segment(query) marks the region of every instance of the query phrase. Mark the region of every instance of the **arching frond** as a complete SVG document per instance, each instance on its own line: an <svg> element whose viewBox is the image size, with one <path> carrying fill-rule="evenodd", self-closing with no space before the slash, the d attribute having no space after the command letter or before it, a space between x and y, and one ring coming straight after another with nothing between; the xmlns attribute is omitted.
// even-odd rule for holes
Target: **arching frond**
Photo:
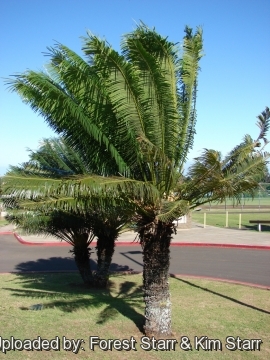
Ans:
<svg viewBox="0 0 270 360"><path fill-rule="evenodd" d="M258 183L266 170L266 165L269 158L269 153L254 152L252 147L247 150L248 146L242 146L235 149L231 152L231 156L226 157L223 161L220 153L213 150L205 150L203 155L195 160L194 164L190 168L188 174L189 180L184 184L179 186L179 197L185 199L192 199L192 207L197 206L203 203L216 200L221 201L228 197L238 200L243 192L248 192L253 195L258 186ZM241 148L243 152L241 155Z"/></svg>
<svg viewBox="0 0 270 360"><path fill-rule="evenodd" d="M183 47L183 54L181 63L180 76L181 79L179 87L179 100L180 122L181 132L180 130L179 137L177 162L178 166L182 169L187 157L188 151L192 148L195 131L196 117L196 103L198 80L199 62L203 55L203 47L202 30L199 26L193 36L192 29L186 26L185 31L186 34L184 38Z"/></svg>
<svg viewBox="0 0 270 360"><path fill-rule="evenodd" d="M73 246L79 245L80 240L85 242L85 237L87 237L87 243L90 244L94 238L94 234L92 230L91 216L82 212L70 212L55 210L49 213L35 212L15 212L9 216L9 220L16 224L18 227L23 229L24 233L31 234L38 234L48 236L52 235L68 243Z"/></svg>
<svg viewBox="0 0 270 360"><path fill-rule="evenodd" d="M177 142L177 135L179 131L179 127L177 107L177 76L179 59L177 56L177 50L174 44L158 34L155 30L150 29L145 25L142 22L135 31L124 36L122 43L122 50L127 59L134 64L139 71L140 79L145 89L145 97L150 106L152 117L148 119L145 127L147 136L150 141L157 146L173 161Z"/></svg>
<svg viewBox="0 0 270 360"><path fill-rule="evenodd" d="M48 139L42 139L41 145L39 149L35 151L31 150L30 155L29 165L39 164L39 169L49 172L49 170L53 174L58 174L62 177L74 174L84 174L91 173L91 168L88 160L85 156L85 154L75 150L67 144L67 141L63 138L52 138Z"/></svg>
<svg viewBox="0 0 270 360"><path fill-rule="evenodd" d="M44 178L36 176L31 177L22 175L20 176L10 174L3 177L2 189L3 193L7 196L5 201L6 205L14 205L14 200L19 201L24 200L23 204L24 208L33 209L33 208L52 209L58 208L68 211L76 210L78 206L83 207L87 203L91 204L97 202L102 203L103 199L109 199L113 205L115 199L120 198L139 203L155 203L160 196L160 194L156 187L148 183L125 178L112 177L108 178L97 176L75 176L62 180L58 179Z"/></svg>
<svg viewBox="0 0 270 360"><path fill-rule="evenodd" d="M140 100L143 94L142 90L139 85L137 73L132 65L126 61L124 57L120 55L102 40L88 32L88 38L84 38L84 45L83 49L86 55L90 57L94 63L105 84L110 103L112 104L112 109L117 119L116 127L117 125L118 135L127 145L125 152L128 154L129 162L133 165L140 160L137 155L139 149L130 151L130 146L132 143L132 148L136 147L136 137L144 135L144 124L143 117L145 116L144 105Z"/></svg>
<svg viewBox="0 0 270 360"><path fill-rule="evenodd" d="M257 125L259 127L260 131L260 133L257 139L257 141L261 140L262 139L266 145L269 142L266 137L267 131L269 130L270 126L270 111L268 107L266 107L264 111L259 115L256 117L258 118Z"/></svg>
<svg viewBox="0 0 270 360"><path fill-rule="evenodd" d="M30 105L32 109L42 115L52 128L58 133L63 135L71 145L78 146L88 154L87 147L91 146L91 137L99 148L103 149L109 152L111 158L117 165L119 170L123 173L128 172L128 167L115 147L109 138L96 123L99 123L96 119L93 122L93 118L98 117L103 118L105 115L104 111L96 113L96 108L91 110L95 113L88 113L81 106L73 96L66 92L66 90L56 83L47 75L43 73L37 73L29 71L24 74L16 76L9 84L10 88L18 93L26 103Z"/></svg>
<svg viewBox="0 0 270 360"><path fill-rule="evenodd" d="M189 210L189 202L186 200L176 200L178 201L164 203L163 205L161 214L157 215L157 219L163 222L168 223L172 222L173 221L181 216L188 214Z"/></svg>

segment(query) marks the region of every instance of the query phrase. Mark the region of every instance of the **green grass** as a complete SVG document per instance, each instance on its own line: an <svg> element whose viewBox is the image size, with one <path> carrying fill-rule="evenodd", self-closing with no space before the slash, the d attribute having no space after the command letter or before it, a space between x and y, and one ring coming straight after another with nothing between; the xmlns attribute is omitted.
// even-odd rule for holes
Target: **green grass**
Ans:
<svg viewBox="0 0 270 360"><path fill-rule="evenodd" d="M170 285L172 296L172 326L174 333L173 338L178 341L175 351L146 351L140 348L142 333L144 304L142 298L141 275L112 275L109 290L91 290L79 285L80 279L76 274L41 274L21 275L7 274L0 276L0 288L1 294L0 311L1 331L0 336L4 339L8 339L12 336L18 339L35 339L40 336L44 339L54 339L58 336L60 340L60 351L9 351L2 358L9 359L101 359L185 359L189 358L218 359L267 359L270 355L269 335L270 331L270 312L269 291L250 287L206 280L201 280L189 278L171 278ZM91 352L88 345L89 336L98 336L102 339L129 339L132 335L137 342L135 346L138 351L103 351L97 348ZM180 349L179 342L182 336L187 336L193 345L195 336L206 336L210 339L220 339L223 346L222 351L185 351ZM242 339L262 339L261 351L230 351L225 348L227 336L238 336ZM69 339L84 339L83 347L85 351L79 350L78 354L63 350L63 336ZM41 311L28 310L31 306L40 303L43 307Z"/></svg>
<svg viewBox="0 0 270 360"><path fill-rule="evenodd" d="M3 226L7 225L10 223L5 219L0 217L0 227Z"/></svg>
<svg viewBox="0 0 270 360"><path fill-rule="evenodd" d="M253 230L257 231L257 224L249 224L249 220L270 220L270 213L258 213L260 212L247 213L243 212L241 216L241 228L244 229ZM226 223L226 215L224 211L218 214L209 212L206 212L206 225L221 227L225 227ZM231 228L239 228L239 213L234 213L228 212L228 226ZM192 220L199 223L204 224L204 210L199 212L192 212ZM266 225L262 225L262 231L270 231L270 224Z"/></svg>
<svg viewBox="0 0 270 360"><path fill-rule="evenodd" d="M248 206L256 207L259 209L260 206L268 206L270 209L270 196L266 196L268 197L254 198L255 199L249 198L244 198L239 205L238 203L237 206L241 208L241 205L243 205L243 207L248 209L250 207ZM207 203L203 205L203 207L208 208L211 206L214 207L217 205L222 206L225 208L225 203L227 206L231 206L235 205L236 207L236 204L234 204L233 200L229 199L227 199L226 203L224 202L219 203L217 202L212 202L210 206L208 203Z"/></svg>

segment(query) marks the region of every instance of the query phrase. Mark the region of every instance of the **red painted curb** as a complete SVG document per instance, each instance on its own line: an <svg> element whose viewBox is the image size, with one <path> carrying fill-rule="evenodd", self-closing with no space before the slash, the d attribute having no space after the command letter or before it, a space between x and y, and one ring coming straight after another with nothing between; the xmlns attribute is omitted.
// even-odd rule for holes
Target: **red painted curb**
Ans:
<svg viewBox="0 0 270 360"><path fill-rule="evenodd" d="M29 246L53 246L71 246L70 244L64 241L58 243L56 242L35 242L25 241L25 240L21 238L21 236L16 233L8 233L10 234L14 234L15 237L21 244ZM116 246L136 246L140 245L139 243L135 242L116 242ZM90 247L92 246L96 246L97 242L92 242L91 244L90 242ZM1 232L0 234L1 236Z"/></svg>
<svg viewBox="0 0 270 360"><path fill-rule="evenodd" d="M191 243L181 242L177 243L171 243L171 246L194 247L209 247L232 248L249 249L256 250L270 250L270 246L262 245L253 245L239 244L235 244L203 243ZM13 234L15 237L21 244L29 246L52 246L50 247L59 246L72 246L65 241L59 243L53 242L35 242L27 241L23 239L15 232L8 231L6 232L0 232L0 235L9 234ZM125 241L119 242L118 241L114 244L117 246L140 246L139 242L123 242ZM92 242L89 246L96 246L96 242Z"/></svg>
<svg viewBox="0 0 270 360"><path fill-rule="evenodd" d="M230 244L208 243L173 243L170 245L175 246L181 246L200 247L213 247L232 248L236 248L251 249L266 250L270 250L270 246L260 245L255 245L237 244Z"/></svg>
<svg viewBox="0 0 270 360"><path fill-rule="evenodd" d="M72 246L66 242L61 242L57 243L51 242L35 242L25 241L25 240L21 238L21 236L14 232L13 234L14 236L22 245L33 246L37 245L38 246ZM0 234L1 236L1 232Z"/></svg>

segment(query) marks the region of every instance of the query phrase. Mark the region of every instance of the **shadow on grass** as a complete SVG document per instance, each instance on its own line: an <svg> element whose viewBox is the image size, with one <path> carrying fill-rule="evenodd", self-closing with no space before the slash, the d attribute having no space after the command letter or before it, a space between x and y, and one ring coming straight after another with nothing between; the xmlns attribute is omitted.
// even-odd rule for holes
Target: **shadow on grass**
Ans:
<svg viewBox="0 0 270 360"><path fill-rule="evenodd" d="M269 315L270 313L269 311L259 308L249 304L247 304L234 298L228 296L214 291L201 286L195 284L189 281L185 280L179 278L174 275L171 275L171 277L177 279L175 280L181 281L181 282L196 288L207 292L221 297L225 299L229 300L238 304L249 308Z"/></svg>
<svg viewBox="0 0 270 360"><path fill-rule="evenodd" d="M142 296L142 287L131 281L126 281L121 284L117 285L117 277L123 275L111 275L108 289L102 289L90 288L83 284L79 275L75 273L74 259L52 258L47 260L41 259L35 262L31 261L19 264L17 267L19 271L26 272L30 272L39 269L40 273L26 274L18 273L14 281L15 287L6 287L2 289L10 291L12 296L36 299L37 302L42 303L44 309L57 308L64 312L73 312L79 309L85 309L100 308L97 321L98 324L104 324L109 320L115 318L119 313L128 318L134 323L140 332L143 332L144 316L138 311L143 311ZM59 266L59 259L61 265L63 260L64 267L58 267L57 274L50 272L42 273L46 267L51 269L50 265L58 262ZM113 263L111 267L112 271L130 271L131 269L127 266L123 266ZM70 272L61 273L61 271L66 271L68 266ZM22 306L21 310L28 310L30 309Z"/></svg>
<svg viewBox="0 0 270 360"><path fill-rule="evenodd" d="M258 231L258 225L254 224L256 225L245 225L245 229L247 230L251 230ZM270 226L265 224L261 224L261 232L270 232Z"/></svg>

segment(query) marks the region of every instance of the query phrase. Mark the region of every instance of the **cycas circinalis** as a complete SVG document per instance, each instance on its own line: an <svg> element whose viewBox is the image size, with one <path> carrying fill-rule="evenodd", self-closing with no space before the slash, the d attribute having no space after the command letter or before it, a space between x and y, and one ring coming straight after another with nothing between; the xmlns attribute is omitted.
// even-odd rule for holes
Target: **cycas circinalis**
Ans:
<svg viewBox="0 0 270 360"><path fill-rule="evenodd" d="M183 46L183 55L180 59L177 47L172 43L144 25L140 25L134 32L124 37L122 45L122 56L113 50L107 43L90 34L84 41L84 50L88 58L89 66L64 46L59 45L56 50L51 50L51 61L49 69L51 76L29 72L16 78L11 85L35 110L40 112L56 131L63 134L72 146L79 147L87 154L96 158L94 145L98 144L98 160L104 153L112 158L117 169L121 174L148 184L154 189L154 195L147 200L143 195L143 201L135 200L141 207L137 210L139 234L144 253L144 285L146 308L146 333L170 334L171 330L170 300L168 283L169 249L174 217L187 213L188 202L180 199L172 210L168 204L163 208L163 201L168 198L180 175L179 171L182 167L192 143L194 132L198 62L202 55L202 33L200 29L193 35L191 29L187 28ZM122 190L126 180L120 179L119 185ZM161 213L168 208L167 215ZM105 159L101 161L106 169ZM92 185L88 182L86 186Z"/></svg>
<svg viewBox="0 0 270 360"><path fill-rule="evenodd" d="M98 198L95 202L92 197L91 202L85 202L75 209L71 210L70 212L57 209L51 210L39 208L38 210L24 213L17 210L9 218L18 225L25 231L29 233L39 233L47 235L54 235L73 246L73 252L77 266L84 282L90 285L100 287L106 287L109 276L109 271L114 251L115 243L120 233L131 219L135 206L126 199L115 198L113 207L110 201L103 199L102 207L98 203ZM59 138L57 139L43 139L40 148L36 151L31 151L29 161L18 166L11 166L8 175L47 176L45 177L60 178L76 174L86 174L90 172L89 164L82 154L68 146L64 139ZM91 272L89 260L90 251L89 246L95 236L97 239L97 269L93 276ZM25 207L25 202L17 202L20 208Z"/></svg>
<svg viewBox="0 0 270 360"><path fill-rule="evenodd" d="M79 213L77 209L76 212L60 210L54 210L46 212L40 211L34 211L22 212L20 207L15 211L13 211L9 214L8 219L23 229L26 233L30 233L48 235L52 235L68 243L72 246L72 250L70 250L74 255L75 262L84 283L90 285L94 283L94 277L91 270L89 259L91 250L89 246L94 238L94 236L91 225L91 217L86 213Z"/></svg>
<svg viewBox="0 0 270 360"><path fill-rule="evenodd" d="M251 135L245 135L242 142L231 151L227 156L223 157L220 152L212 149L205 149L201 155L195 159L193 163L188 170L187 175L187 180L176 187L176 194L182 198L190 200L190 209L194 208L205 203L215 201L223 201L227 198L231 198L240 203L243 192L248 193L253 197L262 178L267 171L267 160L269 157L269 153L259 150L261 136L260 133L256 140L252 140Z"/></svg>
<svg viewBox="0 0 270 360"><path fill-rule="evenodd" d="M23 182L26 189L34 190L35 183L38 190L30 192L38 197L42 193L46 198L46 207L51 205L73 209L77 206L75 196L86 201L92 196L109 192L127 196L138 206L136 211L138 232L143 249L144 268L143 273L146 310L145 332L149 335L163 336L171 335L171 309L168 279L170 241L174 230L173 221L176 217L186 214L193 205L205 201L205 195L215 191L216 196L223 196L224 192L220 191L220 181L215 181L210 185L213 174L200 186L200 178L183 181L182 171L188 152L192 146L195 129L197 81L199 67L198 63L202 55L202 32L200 28L193 34L190 28L186 27L181 57L176 45L141 23L133 32L123 37L121 55L112 49L107 43L90 34L84 40L83 50L87 56L88 63L61 44L50 50L51 61L48 70L49 74L29 72L15 77L10 86L36 111L42 114L51 127L64 136L71 146L85 153L99 169L103 165L103 173L108 178L92 177L65 181L63 185L52 181L47 181L47 187L43 186L39 179L35 179L27 185L27 179ZM20 189L21 179L6 179L9 185L10 192L19 195L24 194ZM119 174L123 176L111 179L109 175ZM168 201L172 196L176 199L172 202ZM61 196L70 196L64 200ZM196 192L191 189L195 186Z"/></svg>

